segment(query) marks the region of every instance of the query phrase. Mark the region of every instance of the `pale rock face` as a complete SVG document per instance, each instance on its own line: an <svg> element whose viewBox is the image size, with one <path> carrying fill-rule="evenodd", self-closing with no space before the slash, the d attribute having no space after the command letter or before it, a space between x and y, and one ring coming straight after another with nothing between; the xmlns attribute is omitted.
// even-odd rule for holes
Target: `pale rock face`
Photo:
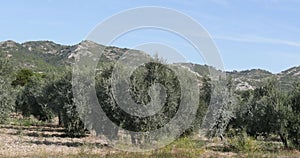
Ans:
<svg viewBox="0 0 300 158"><path fill-rule="evenodd" d="M296 71L298 70L295 68L294 68L290 70L285 74L290 74L295 72Z"/></svg>
<svg viewBox="0 0 300 158"><path fill-rule="evenodd" d="M68 59L72 58L79 59L81 55L82 56L87 56L92 55L92 53L88 51L88 49L91 45L91 43L89 42L83 41L85 42L81 42L72 53L69 54Z"/></svg>
<svg viewBox="0 0 300 158"><path fill-rule="evenodd" d="M13 41L9 40L7 41L1 42L0 45L2 47L8 48L12 48L17 47L17 43Z"/></svg>
<svg viewBox="0 0 300 158"><path fill-rule="evenodd" d="M299 78L300 74L300 70L299 72L297 72L294 74L292 75L296 77L298 76Z"/></svg>
<svg viewBox="0 0 300 158"><path fill-rule="evenodd" d="M55 51L47 51L46 54L55 54L57 52Z"/></svg>
<svg viewBox="0 0 300 158"><path fill-rule="evenodd" d="M240 82L242 83L238 83L236 87L236 90L241 91L254 90L254 87L252 86L247 82Z"/></svg>
<svg viewBox="0 0 300 158"><path fill-rule="evenodd" d="M5 42L7 46L7 47L11 47L11 48L16 46L16 43L13 41L8 41L6 42Z"/></svg>

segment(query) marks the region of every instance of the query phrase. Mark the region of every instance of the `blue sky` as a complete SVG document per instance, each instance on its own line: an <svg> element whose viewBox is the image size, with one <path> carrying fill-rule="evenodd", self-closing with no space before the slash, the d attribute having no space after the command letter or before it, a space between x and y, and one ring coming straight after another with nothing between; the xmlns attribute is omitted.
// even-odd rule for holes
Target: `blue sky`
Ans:
<svg viewBox="0 0 300 158"><path fill-rule="evenodd" d="M149 1L140 0L132 1L117 0L111 1L103 1L99 0L95 1L47 0L28 0L26 1L20 0L1 1L0 10L0 41L8 40L10 39L19 42L38 40L50 40L61 44L70 45L76 44L83 40L90 31L98 24L113 15L121 11L132 8L144 6L157 6L171 8L179 11L193 18L205 28L210 33L220 52L226 70L242 70L256 68L264 69L276 73L291 67L300 65L300 0L198 0L191 1L185 0L177 0L167 1L163 0ZM206 63L200 56L196 54L194 49L183 40L169 33L158 30L141 30L126 34L115 41L112 45L133 48L138 45L149 42L162 43L167 45L181 52L188 62Z"/></svg>

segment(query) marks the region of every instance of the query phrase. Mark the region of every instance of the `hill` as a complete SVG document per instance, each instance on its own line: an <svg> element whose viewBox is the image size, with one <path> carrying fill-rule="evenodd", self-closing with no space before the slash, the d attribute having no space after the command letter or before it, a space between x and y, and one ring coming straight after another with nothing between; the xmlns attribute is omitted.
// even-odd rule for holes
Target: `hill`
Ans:
<svg viewBox="0 0 300 158"><path fill-rule="evenodd" d="M91 47L98 44L88 41L82 41L81 43L71 46L57 44L51 41L31 41L23 43L19 43L9 40L8 41L0 42L0 55L8 58L14 66L14 69L17 70L21 68L29 68L37 72L43 73L54 72L58 72L63 69L67 66L71 66L75 58L78 54L77 52L83 49L87 49L87 47ZM298 67L294 67L277 74L273 74L265 70L257 69L248 70L242 71L236 71L226 72L226 74L232 78L237 90L242 90L253 89L261 85L264 80L274 77L279 81L280 85L283 90L289 90L294 82L298 81L300 78L300 66ZM106 62L115 61L119 59L125 52L130 50L125 48L120 48L107 46L105 48L103 57L100 62L108 61ZM201 76L209 76L209 70L214 71L219 71L212 67L205 65L194 64L184 63L178 63L181 65L187 67L191 70L198 73Z"/></svg>

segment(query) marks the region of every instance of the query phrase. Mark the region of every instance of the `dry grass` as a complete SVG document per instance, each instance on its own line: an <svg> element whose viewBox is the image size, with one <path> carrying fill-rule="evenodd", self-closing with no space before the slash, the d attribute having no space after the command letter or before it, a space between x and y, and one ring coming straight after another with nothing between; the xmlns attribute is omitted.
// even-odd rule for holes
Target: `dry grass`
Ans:
<svg viewBox="0 0 300 158"><path fill-rule="evenodd" d="M105 146L103 141L98 138L91 135L81 138L71 138L66 136L62 128L53 126L30 126L8 125L0 125L0 157L36 157L34 156L42 157L46 157L50 156L61 157L59 156L65 157L66 155L79 154L85 152L101 154L105 151L113 150Z"/></svg>
<svg viewBox="0 0 300 158"><path fill-rule="evenodd" d="M68 157L72 158L91 157L110 157L114 158L121 157L130 158L134 157L138 158L141 157L146 158L167 157L187 157L191 158L206 157L300 157L300 153L294 150L290 151L284 150L269 150L271 151L263 150L256 150L237 152L228 148L224 143L218 140L206 141L202 141L189 138L182 138L163 148L151 152L139 153L125 152L116 150L105 145L106 143L101 139L90 134L85 137L79 138L73 138L67 137L64 133L63 128L54 125L32 122L24 122L20 121L12 123L8 125L0 125L0 157ZM274 151L276 152L269 152Z"/></svg>

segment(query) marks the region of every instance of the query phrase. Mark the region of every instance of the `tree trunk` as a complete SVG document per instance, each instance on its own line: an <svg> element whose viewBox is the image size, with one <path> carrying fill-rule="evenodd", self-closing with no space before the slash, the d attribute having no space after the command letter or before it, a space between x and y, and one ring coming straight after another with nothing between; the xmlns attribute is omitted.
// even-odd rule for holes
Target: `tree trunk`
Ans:
<svg viewBox="0 0 300 158"><path fill-rule="evenodd" d="M63 124L61 113L62 112L58 112L58 116L59 126L62 126Z"/></svg>
<svg viewBox="0 0 300 158"><path fill-rule="evenodd" d="M221 140L222 142L224 140L224 136L222 134L219 136Z"/></svg>
<svg viewBox="0 0 300 158"><path fill-rule="evenodd" d="M285 134L281 133L279 133L280 138L282 142L283 143L285 148L287 149L288 147L288 142L286 137Z"/></svg>
<svg viewBox="0 0 300 158"><path fill-rule="evenodd" d="M132 134L130 134L131 138L131 142L133 145L137 145L137 142L136 135Z"/></svg>

